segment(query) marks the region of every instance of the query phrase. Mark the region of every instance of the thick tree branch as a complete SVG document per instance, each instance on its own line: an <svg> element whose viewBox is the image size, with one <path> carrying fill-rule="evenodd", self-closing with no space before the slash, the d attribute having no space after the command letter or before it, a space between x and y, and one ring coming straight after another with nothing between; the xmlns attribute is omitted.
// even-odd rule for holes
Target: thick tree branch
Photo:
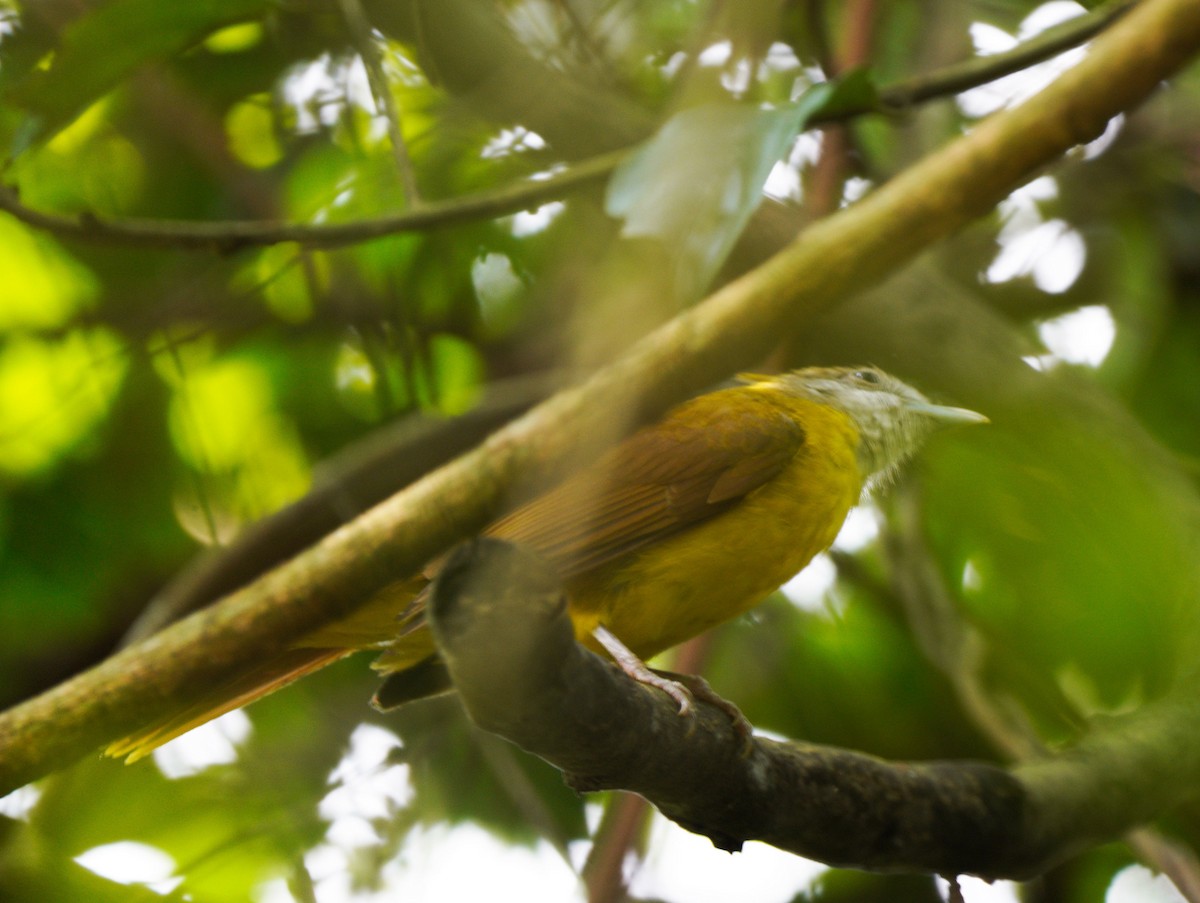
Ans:
<svg viewBox="0 0 1200 903"><path fill-rule="evenodd" d="M254 661L279 653L311 630L349 613L387 583L410 573L493 517L508 486L581 447L630 409L654 410L756 359L789 331L892 272L928 246L974 219L1065 151L1100 134L1112 116L1135 106L1200 49L1200 5L1191 0L1146 0L1096 41L1089 56L1039 95L978 125L972 132L930 156L858 203L820 222L771 259L642 340L630 352L573 389L562 392L492 436L478 448L419 481L238 593L129 649L55 689L0 716L0 793L32 780L187 704Z"/></svg>
<svg viewBox="0 0 1200 903"><path fill-rule="evenodd" d="M664 694L629 680L609 663L577 645L554 572L530 554L496 540L480 539L456 549L435 585L431 610L434 633L468 713L477 724L506 738L563 770L570 785L582 791L624 789L644 795L666 816L729 851L752 839L837 866L1023 879L1037 874L1079 849L1108 840L1179 802L1181 788L1200 786L1200 747L1189 740L1200 727L1200 704L1186 692L1120 720L1061 755L1009 770L978 762L889 763L857 752L756 738L748 756L725 714L703 702L693 717L679 717L677 706Z"/></svg>
<svg viewBox="0 0 1200 903"><path fill-rule="evenodd" d="M16 190L0 183L0 209L29 226L69 239L109 245L223 252L292 242L314 249L334 249L386 236L508 215L560 198L606 177L627 157L631 147L586 159L546 178L515 183L472 196L424 203L403 213L367 220L326 225L264 221L220 221L198 222L128 218L111 219L92 213L69 215L34 209L22 203ZM935 98L950 96L1016 72L1090 39L1126 12L1138 0L1118 0L1095 11L1070 20L1009 51L956 64L921 77L912 78L880 89L878 98L816 115L809 125L829 124L880 111L900 111ZM399 131L398 114L378 79L378 58L368 65L376 100L387 109L389 129L407 196L416 197L415 177ZM375 52L368 32L360 38L364 59ZM349 9L358 9L356 0L346 0Z"/></svg>

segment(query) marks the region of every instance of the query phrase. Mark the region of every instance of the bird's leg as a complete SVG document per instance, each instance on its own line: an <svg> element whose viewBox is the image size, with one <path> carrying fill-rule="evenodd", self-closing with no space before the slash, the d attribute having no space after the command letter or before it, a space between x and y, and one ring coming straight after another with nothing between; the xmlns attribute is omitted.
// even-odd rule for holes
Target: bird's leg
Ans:
<svg viewBox="0 0 1200 903"><path fill-rule="evenodd" d="M596 626L591 633L596 640L610 655L623 672L635 681L660 689L679 704L679 715L690 715L692 708L692 698L689 689L680 682L661 676L649 668L613 634L602 626Z"/></svg>

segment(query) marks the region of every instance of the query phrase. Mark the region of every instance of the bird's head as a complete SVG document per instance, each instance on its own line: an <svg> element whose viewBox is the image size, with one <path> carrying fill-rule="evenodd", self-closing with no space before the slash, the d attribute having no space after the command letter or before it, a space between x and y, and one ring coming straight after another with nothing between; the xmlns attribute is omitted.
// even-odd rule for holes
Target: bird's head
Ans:
<svg viewBox="0 0 1200 903"><path fill-rule="evenodd" d="M858 460L866 486L872 487L887 483L901 464L915 453L930 434L946 426L989 422L988 418L971 410L934 404L919 391L893 376L873 367L799 369L773 377L782 389L836 409L850 417L859 433Z"/></svg>

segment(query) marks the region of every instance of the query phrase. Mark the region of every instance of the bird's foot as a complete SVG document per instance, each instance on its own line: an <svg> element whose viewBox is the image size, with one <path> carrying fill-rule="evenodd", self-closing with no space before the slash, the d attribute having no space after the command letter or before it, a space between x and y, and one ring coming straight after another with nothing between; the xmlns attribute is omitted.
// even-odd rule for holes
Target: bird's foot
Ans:
<svg viewBox="0 0 1200 903"><path fill-rule="evenodd" d="M663 676L651 669L613 634L602 626L596 626L593 631L594 638L612 657L614 661L625 674L638 682L661 690L678 703L680 716L692 714L693 705L691 692L682 682Z"/></svg>
<svg viewBox="0 0 1200 903"><path fill-rule="evenodd" d="M719 710L729 718L733 731L739 742L739 752L744 757L749 755L753 748L753 726L734 702L719 696L702 676L666 671L655 671L658 676L686 689L694 699L711 705Z"/></svg>
<svg viewBox="0 0 1200 903"><path fill-rule="evenodd" d="M739 744L739 752L744 757L749 755L753 749L753 726L734 703L718 695L703 678L699 676L651 669L608 630L600 625L593 630L593 636L610 655L621 670L635 681L660 689L678 703L680 716L693 714L695 700L708 703L724 713L729 719Z"/></svg>

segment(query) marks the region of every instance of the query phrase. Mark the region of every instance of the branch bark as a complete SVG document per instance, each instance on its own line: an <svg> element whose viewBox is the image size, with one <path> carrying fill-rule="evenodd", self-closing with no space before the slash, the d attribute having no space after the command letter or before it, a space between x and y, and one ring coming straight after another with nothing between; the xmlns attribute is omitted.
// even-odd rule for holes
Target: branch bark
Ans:
<svg viewBox="0 0 1200 903"><path fill-rule="evenodd" d="M1200 786L1200 747L1191 740L1200 728L1200 703L1186 691L1111 724L1060 756L1009 769L978 762L891 763L859 753L809 744L756 738L748 756L724 712L702 701L693 717L682 717L667 695L628 680L616 667L576 644L558 581L548 567L528 553L493 539L478 539L453 552L434 588L431 611L434 633L468 713L479 726L500 735L562 769L570 786L583 792L618 788L642 794L668 818L734 852L747 840L759 841L839 867L1020 879L1032 877L1079 850L1108 840L1179 802L1181 788Z"/></svg>
<svg viewBox="0 0 1200 903"><path fill-rule="evenodd" d="M642 340L628 354L509 425L478 447L361 516L250 586L0 717L0 794L15 788L181 707L252 662L277 654L317 627L346 615L388 583L410 573L493 517L508 486L549 463L584 447L622 412L655 410L757 358L785 332L796 330L849 295L891 273L928 246L979 216L1065 151L1100 134L1111 117L1140 103L1200 49L1200 5L1191 0L1146 0L1096 41L1088 57L1037 96L978 125L971 133L926 158L859 203L819 223L771 259Z"/></svg>
<svg viewBox="0 0 1200 903"><path fill-rule="evenodd" d="M623 150L591 158L540 180L519 182L467 197L423 203L416 209L374 219L334 224L286 223L250 220L199 222L146 219L107 219L94 214L65 215L24 206L14 188L0 185L0 209L30 226L68 239L104 245L215 251L228 254L246 248L291 242L315 249L334 249L404 232L419 231L513 214L561 197L606 177L627 154Z"/></svg>

